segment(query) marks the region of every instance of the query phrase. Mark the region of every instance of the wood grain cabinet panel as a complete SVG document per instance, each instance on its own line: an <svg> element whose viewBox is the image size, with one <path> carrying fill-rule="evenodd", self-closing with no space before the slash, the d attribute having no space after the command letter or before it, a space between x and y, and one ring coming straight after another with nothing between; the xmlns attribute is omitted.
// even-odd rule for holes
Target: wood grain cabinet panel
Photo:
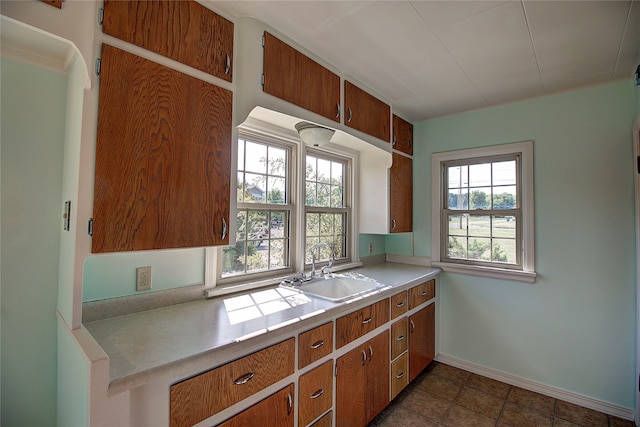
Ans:
<svg viewBox="0 0 640 427"><path fill-rule="evenodd" d="M396 322L391 325L391 359L393 360L401 354L407 350L408 344L408 321L406 317Z"/></svg>
<svg viewBox="0 0 640 427"><path fill-rule="evenodd" d="M394 399L408 384L408 354L406 353L391 363L391 399Z"/></svg>
<svg viewBox="0 0 640 427"><path fill-rule="evenodd" d="M336 392L336 426L355 427L364 427L380 412L386 407L389 402L389 330L385 331L337 359Z"/></svg>
<svg viewBox="0 0 640 427"><path fill-rule="evenodd" d="M390 106L348 81L345 81L344 86L345 104L345 125L359 131L363 132L387 142L390 142L390 125L391 119Z"/></svg>
<svg viewBox="0 0 640 427"><path fill-rule="evenodd" d="M393 127L392 145L394 149L401 151L409 155L413 155L413 125L410 123L399 117L394 114L392 123Z"/></svg>
<svg viewBox="0 0 640 427"><path fill-rule="evenodd" d="M389 301L389 297L378 302L353 312L341 317L336 320L336 348L340 348L354 340L362 336L389 321L390 312Z"/></svg>
<svg viewBox="0 0 640 427"><path fill-rule="evenodd" d="M340 77L269 33L264 32L264 81L263 88L264 92L337 122L340 122Z"/></svg>
<svg viewBox="0 0 640 427"><path fill-rule="evenodd" d="M170 423L171 427L191 426L271 385L295 372L295 340L292 338L211 370L187 380L172 385L170 389Z"/></svg>
<svg viewBox="0 0 640 427"><path fill-rule="evenodd" d="M435 357L435 304L433 303L413 314L409 319L409 381L413 381L420 372L422 372Z"/></svg>
<svg viewBox="0 0 640 427"><path fill-rule="evenodd" d="M232 81L233 47L234 24L193 0L183 0L179 1L165 0L148 1L144 0L105 0L103 24L103 32L120 39L177 61L227 81Z"/></svg>
<svg viewBox="0 0 640 427"><path fill-rule="evenodd" d="M315 422L312 425L312 427L331 427L333 426L332 419L333 415L332 411L330 411Z"/></svg>
<svg viewBox="0 0 640 427"><path fill-rule="evenodd" d="M397 294L396 294L391 297L391 319L394 319L407 312L408 308L408 297L407 291L403 291Z"/></svg>
<svg viewBox="0 0 640 427"><path fill-rule="evenodd" d="M333 360L330 360L299 377L299 426L304 427L332 407L333 397L333 378L334 368Z"/></svg>
<svg viewBox="0 0 640 427"><path fill-rule="evenodd" d="M102 46L102 62L100 80L95 176L92 251L107 252L189 247L201 247L228 244L226 229L229 220L232 112L232 92L108 45Z"/></svg>
<svg viewBox="0 0 640 427"><path fill-rule="evenodd" d="M295 419L294 410L294 383L276 393L254 405L237 415L219 425L219 427L245 427L257 425L263 425L266 421L270 427L293 427Z"/></svg>
<svg viewBox="0 0 640 427"><path fill-rule="evenodd" d="M392 165L390 169L390 219L391 217L390 231L393 233L412 232L413 204L413 160L403 155L394 152L392 155Z"/></svg>
<svg viewBox="0 0 640 427"><path fill-rule="evenodd" d="M329 322L308 331L304 332L299 335L298 346L298 368L300 369L316 361L329 354L333 351L333 322Z"/></svg>
<svg viewBox="0 0 640 427"><path fill-rule="evenodd" d="M435 280L433 279L421 284L414 287L409 290L409 309L411 310L426 302L435 297Z"/></svg>

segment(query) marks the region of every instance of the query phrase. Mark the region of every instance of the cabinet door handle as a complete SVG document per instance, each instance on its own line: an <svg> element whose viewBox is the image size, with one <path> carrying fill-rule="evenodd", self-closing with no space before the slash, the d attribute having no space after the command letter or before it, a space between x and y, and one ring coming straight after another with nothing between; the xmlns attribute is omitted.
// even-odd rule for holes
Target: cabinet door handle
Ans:
<svg viewBox="0 0 640 427"><path fill-rule="evenodd" d="M230 70L231 64L230 59L230 55L228 54L226 54L226 61L225 65L224 74L228 74Z"/></svg>
<svg viewBox="0 0 640 427"><path fill-rule="evenodd" d="M396 307L399 308L403 307L405 304L404 302L400 302L396 304Z"/></svg>
<svg viewBox="0 0 640 427"><path fill-rule="evenodd" d="M246 374L245 374L233 381L233 384L237 385L241 385L246 383L252 379L254 377L255 373L254 372L250 372Z"/></svg>
<svg viewBox="0 0 640 427"><path fill-rule="evenodd" d="M395 219L392 219L392 231L395 231L396 227L397 224Z"/></svg>
<svg viewBox="0 0 640 427"><path fill-rule="evenodd" d="M365 350L361 350L362 352L363 359L362 362L362 366L364 366L367 360L367 356Z"/></svg>
<svg viewBox="0 0 640 427"><path fill-rule="evenodd" d="M427 292L426 291L422 291L420 295L422 296L426 296L427 294Z"/></svg>
<svg viewBox="0 0 640 427"><path fill-rule="evenodd" d="M392 146L394 147L396 146L397 138L395 134L393 136Z"/></svg>
<svg viewBox="0 0 640 427"><path fill-rule="evenodd" d="M291 414L293 410L293 404L292 397L291 393L288 393L287 396L287 405L288 403L287 411L287 415L291 415Z"/></svg>
<svg viewBox="0 0 640 427"><path fill-rule="evenodd" d="M227 225L226 220L223 216L222 221L222 229L221 240L223 240L226 238L227 234Z"/></svg>
<svg viewBox="0 0 640 427"><path fill-rule="evenodd" d="M325 341L321 339L310 346L313 349L317 349L321 347L325 344Z"/></svg>
<svg viewBox="0 0 640 427"><path fill-rule="evenodd" d="M362 324L367 324L371 322L372 320L372 319L370 316L369 318L362 320Z"/></svg>
<svg viewBox="0 0 640 427"><path fill-rule="evenodd" d="M340 117L341 110L340 109L340 104L338 103L336 103L336 112L337 110L335 117L338 118Z"/></svg>
<svg viewBox="0 0 640 427"><path fill-rule="evenodd" d="M410 321L411 329L412 334L415 330L415 324L413 320Z"/></svg>
<svg viewBox="0 0 640 427"><path fill-rule="evenodd" d="M373 355L373 350L371 345L368 346L369 350L369 361L372 361Z"/></svg>
<svg viewBox="0 0 640 427"><path fill-rule="evenodd" d="M404 372L402 372L395 376L397 378L395 379L399 379L403 377L404 376Z"/></svg>
<svg viewBox="0 0 640 427"><path fill-rule="evenodd" d="M352 112L351 108L348 108L348 116L347 123L350 123L352 119Z"/></svg>
<svg viewBox="0 0 640 427"><path fill-rule="evenodd" d="M403 335L402 335L398 337L397 336L396 341L400 341L404 340L405 336Z"/></svg>
<svg viewBox="0 0 640 427"><path fill-rule="evenodd" d="M322 388L318 390L309 397L312 399L316 399L320 397L324 392L324 389Z"/></svg>

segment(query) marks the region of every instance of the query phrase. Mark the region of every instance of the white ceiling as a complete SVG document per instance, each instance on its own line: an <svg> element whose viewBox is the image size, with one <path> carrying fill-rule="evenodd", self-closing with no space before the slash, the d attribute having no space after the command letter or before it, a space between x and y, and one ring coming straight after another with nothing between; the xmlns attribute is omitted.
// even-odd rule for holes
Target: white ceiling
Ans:
<svg viewBox="0 0 640 427"><path fill-rule="evenodd" d="M415 121L542 95L579 87L632 77L640 59L640 0L576 1L451 1L398 0L394 1L299 1L243 0L221 1L209 0L215 7L239 17L246 16L254 17L288 37L337 69L367 86L391 103L395 112L411 121Z"/></svg>

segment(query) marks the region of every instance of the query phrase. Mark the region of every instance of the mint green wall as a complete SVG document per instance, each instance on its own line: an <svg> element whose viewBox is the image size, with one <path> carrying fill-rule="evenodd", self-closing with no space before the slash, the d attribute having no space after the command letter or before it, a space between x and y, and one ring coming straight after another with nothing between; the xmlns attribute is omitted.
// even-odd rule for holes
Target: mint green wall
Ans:
<svg viewBox="0 0 640 427"><path fill-rule="evenodd" d="M205 250L201 248L189 249L120 253L91 256L85 261L83 279L83 301L92 301L134 294L143 292L136 292L136 267L152 266L152 288L151 292L161 290L196 284L204 282Z"/></svg>
<svg viewBox="0 0 640 427"><path fill-rule="evenodd" d="M416 255L431 256L431 229L430 158L432 153L534 139L536 270L539 277L534 285L448 273L442 275L440 285L440 353L628 408L635 407L635 264L633 168L631 130L635 115L633 83L625 81L426 121L415 125L414 161L422 166L414 169L414 223Z"/></svg>
<svg viewBox="0 0 640 427"><path fill-rule="evenodd" d="M385 235L360 233L359 238L359 250L360 258L385 254ZM373 244L372 253L369 253L369 243Z"/></svg>
<svg viewBox="0 0 640 427"><path fill-rule="evenodd" d="M3 248L1 256L1 387L2 391L1 412L1 424L7 426L56 426L56 313L59 246L62 223L61 189L65 124L66 76L2 58L0 83L1 135L1 239Z"/></svg>

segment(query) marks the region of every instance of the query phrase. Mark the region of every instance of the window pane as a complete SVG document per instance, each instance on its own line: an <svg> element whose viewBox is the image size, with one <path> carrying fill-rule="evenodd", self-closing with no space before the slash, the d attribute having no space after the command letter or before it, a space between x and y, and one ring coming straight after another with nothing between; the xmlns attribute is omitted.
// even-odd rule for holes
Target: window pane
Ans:
<svg viewBox="0 0 640 427"><path fill-rule="evenodd" d="M495 237L509 238L516 239L516 216L494 216L492 223L492 236Z"/></svg>
<svg viewBox="0 0 640 427"><path fill-rule="evenodd" d="M285 185L285 179L283 178L269 177L267 186L268 190L267 197L267 203L272 204L286 204Z"/></svg>
<svg viewBox="0 0 640 427"><path fill-rule="evenodd" d="M331 214L320 214L320 235L323 236L330 236L334 234L333 219L333 215Z"/></svg>
<svg viewBox="0 0 640 427"><path fill-rule="evenodd" d="M345 232L344 227L344 223L346 220L346 215L342 214L334 214L334 221L335 233L338 234L344 234Z"/></svg>
<svg viewBox="0 0 640 427"><path fill-rule="evenodd" d="M332 162L331 167L331 175L332 179L331 182L332 184L342 186L343 184L343 178L344 170L343 172L344 167L342 163L336 162Z"/></svg>
<svg viewBox="0 0 640 427"><path fill-rule="evenodd" d="M331 183L331 161L325 159L317 158L317 181L324 183Z"/></svg>
<svg viewBox="0 0 640 427"><path fill-rule="evenodd" d="M468 246L468 258L473 260L490 261L491 259L491 239L487 238L470 238Z"/></svg>
<svg viewBox="0 0 640 427"><path fill-rule="evenodd" d="M468 223L468 232L469 236L486 237L491 237L491 221L489 216L479 216L473 215L469 216Z"/></svg>
<svg viewBox="0 0 640 427"><path fill-rule="evenodd" d="M286 176L286 168L287 164L286 159L286 150L278 148L272 147L268 147L268 155L269 169L268 171L269 175L278 176L282 177Z"/></svg>
<svg viewBox="0 0 640 427"><path fill-rule="evenodd" d="M448 209L455 209L464 210L468 209L468 190L465 188L461 189L450 189L448 199Z"/></svg>
<svg viewBox="0 0 640 427"><path fill-rule="evenodd" d="M516 185L516 163L515 159L510 161L500 162L493 163L493 185Z"/></svg>
<svg viewBox="0 0 640 427"><path fill-rule="evenodd" d="M306 159L306 179L310 181L316 181L316 158L312 156L307 156Z"/></svg>
<svg viewBox="0 0 640 427"><path fill-rule="evenodd" d="M516 264L517 262L516 251L516 239L493 239L492 258L491 260L497 262L503 262L507 263Z"/></svg>
<svg viewBox="0 0 640 427"><path fill-rule="evenodd" d="M263 203L266 201L266 180L264 175L259 175L248 173L245 176L246 185L245 186L244 201L246 202Z"/></svg>
<svg viewBox="0 0 640 427"><path fill-rule="evenodd" d="M319 236L319 231L320 215L316 213L308 213L306 216L306 236Z"/></svg>
<svg viewBox="0 0 640 427"><path fill-rule="evenodd" d="M483 164L477 164L469 166L469 186L474 187L488 186L491 185L491 163L485 163Z"/></svg>
<svg viewBox="0 0 640 427"><path fill-rule="evenodd" d="M316 206L326 207L330 207L330 186L326 184L318 184L317 189L317 199L315 205Z"/></svg>
<svg viewBox="0 0 640 427"><path fill-rule="evenodd" d="M448 228L449 226L448 233L450 235L466 236L468 227L468 215L449 215Z"/></svg>
<svg viewBox="0 0 640 427"><path fill-rule="evenodd" d="M516 186L505 186L503 187L494 187L493 202L493 209L512 209L516 208Z"/></svg>
<svg viewBox="0 0 640 427"><path fill-rule="evenodd" d="M246 211L238 211L237 216L237 239L240 240L245 240L246 238L246 224L247 218Z"/></svg>
<svg viewBox="0 0 640 427"><path fill-rule="evenodd" d="M237 170L240 171L244 171L244 165L245 145L245 141L239 138L238 143L238 157Z"/></svg>
<svg viewBox="0 0 640 427"><path fill-rule="evenodd" d="M447 257L451 258L455 258L466 259L467 257L467 248L466 250L467 238L461 237L449 236L448 240L447 253Z"/></svg>
<svg viewBox="0 0 640 427"><path fill-rule="evenodd" d="M491 193L491 188L489 187L487 188L481 188L472 190L470 194L470 204L469 209L473 210L476 209L490 209Z"/></svg>
<svg viewBox="0 0 640 427"><path fill-rule="evenodd" d="M305 201L305 205L308 206L315 206L316 204L316 184L313 182L308 181L306 182Z"/></svg>
<svg viewBox="0 0 640 427"><path fill-rule="evenodd" d="M242 172L238 172L237 177L237 201L239 202L243 202L244 200L245 193L246 189L246 186L244 182L244 175Z"/></svg>
<svg viewBox="0 0 640 427"><path fill-rule="evenodd" d="M238 241L235 246L225 247L222 255L223 273L228 275L242 273L244 272L244 268L245 262L244 258L245 246L245 241Z"/></svg>
<svg viewBox="0 0 640 427"><path fill-rule="evenodd" d="M249 141L246 141L245 166L245 170L248 172L254 172L263 174L267 174L267 146Z"/></svg>
<svg viewBox="0 0 640 427"><path fill-rule="evenodd" d="M331 207L342 207L344 206L343 199L343 187L341 186L331 186L331 201L330 203Z"/></svg>
<svg viewBox="0 0 640 427"><path fill-rule="evenodd" d="M285 246L287 241L283 239L276 240L272 240L270 244L270 268L279 268L287 266L286 259L286 250Z"/></svg>

